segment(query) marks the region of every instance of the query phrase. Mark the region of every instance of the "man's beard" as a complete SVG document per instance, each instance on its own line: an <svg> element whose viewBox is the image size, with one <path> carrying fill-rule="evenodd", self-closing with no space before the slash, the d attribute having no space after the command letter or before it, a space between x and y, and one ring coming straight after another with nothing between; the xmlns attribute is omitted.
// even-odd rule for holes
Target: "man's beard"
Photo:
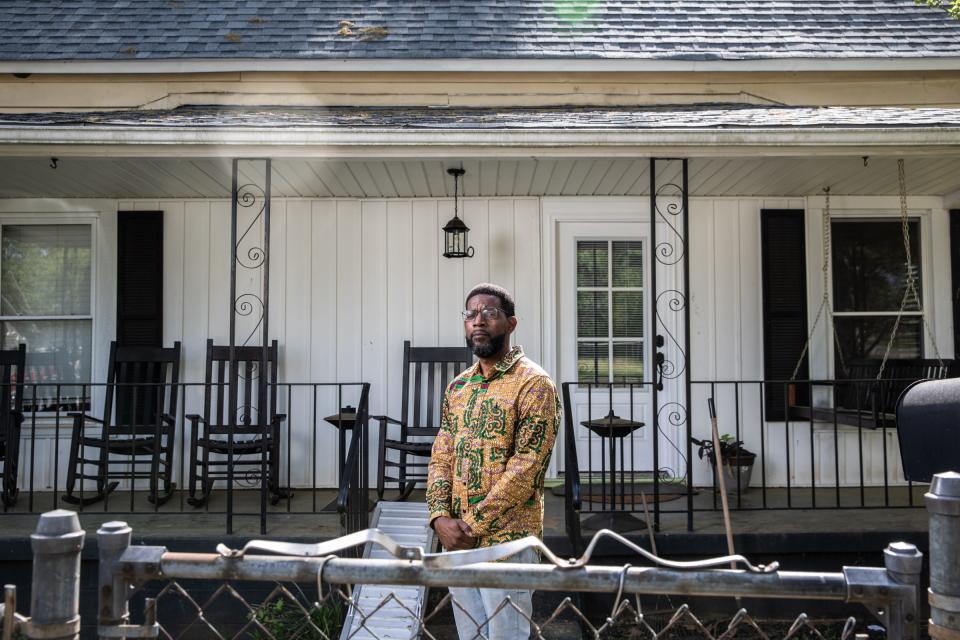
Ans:
<svg viewBox="0 0 960 640"><path fill-rule="evenodd" d="M470 336L466 336L466 343L468 348L470 348L475 355L480 358L487 358L500 352L503 348L507 336L506 332L498 335L490 335L486 344L475 344Z"/></svg>

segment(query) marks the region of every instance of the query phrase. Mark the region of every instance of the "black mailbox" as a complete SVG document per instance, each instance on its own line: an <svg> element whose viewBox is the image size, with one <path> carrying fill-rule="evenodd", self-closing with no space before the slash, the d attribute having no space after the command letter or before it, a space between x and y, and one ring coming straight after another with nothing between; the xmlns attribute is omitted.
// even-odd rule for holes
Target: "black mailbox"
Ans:
<svg viewBox="0 0 960 640"><path fill-rule="evenodd" d="M906 388L898 400L896 410L897 430L904 473L908 480L918 482L930 482L934 474L960 468L960 377L950 379L917 381Z"/></svg>

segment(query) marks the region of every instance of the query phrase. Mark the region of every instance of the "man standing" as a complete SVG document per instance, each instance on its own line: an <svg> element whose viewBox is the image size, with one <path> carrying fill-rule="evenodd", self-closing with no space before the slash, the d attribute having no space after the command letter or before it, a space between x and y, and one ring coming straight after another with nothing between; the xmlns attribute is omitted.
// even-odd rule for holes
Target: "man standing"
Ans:
<svg viewBox="0 0 960 640"><path fill-rule="evenodd" d="M447 387L441 409L440 431L434 443L428 474L427 499L431 524L446 551L487 546L532 535L542 536L544 478L560 423L562 411L556 389L547 372L525 356L520 345L510 348L510 337L517 325L514 300L509 292L495 284L479 284L467 294L463 317L466 342L480 361L455 378ZM461 640L481 636L494 640L516 640L529 637L529 619L532 612L532 592L500 589L450 588L455 618ZM537 562L536 552L528 550L510 559L514 562ZM508 596L521 613L502 602Z"/></svg>

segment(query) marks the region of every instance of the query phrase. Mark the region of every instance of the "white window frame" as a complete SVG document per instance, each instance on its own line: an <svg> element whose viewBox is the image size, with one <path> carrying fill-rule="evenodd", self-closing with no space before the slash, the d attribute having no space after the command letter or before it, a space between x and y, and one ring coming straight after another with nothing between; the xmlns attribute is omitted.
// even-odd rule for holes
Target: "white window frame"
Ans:
<svg viewBox="0 0 960 640"><path fill-rule="evenodd" d="M87 214L71 215L39 213L25 214L5 214L0 214L0 240L5 226L40 225L80 225L90 227L91 266L90 283L90 313L83 315L53 316L22 316L0 315L0 321L47 320L89 320L91 329L91 343L89 369L92 380L83 381L79 384L94 382L96 368L95 355L99 353L98 334L96 323L97 295L97 259L98 217ZM94 387L88 387L88 402L93 403ZM36 411L37 416L50 416L56 413L51 411ZM2 260L0 260L0 276L2 276ZM31 398L28 391L26 400Z"/></svg>
<svg viewBox="0 0 960 640"><path fill-rule="evenodd" d="M614 344L641 344L643 349L643 379L633 383L637 384L649 382L649 354L648 317L646 313L648 302L646 297L648 289L647 240L642 237L574 237L573 255L575 264L579 242L607 242L607 286L582 287L573 281L575 305L579 292L603 292L607 294L607 334L605 338L579 336L579 314L577 314L576 331L575 329L577 348L582 343L606 344L608 348L607 358L608 362L606 379L598 382L603 383L618 383L613 377L614 357ZM642 325L643 335L638 338L618 338L613 335L613 296L614 292L640 292L643 297L644 315ZM642 268L642 279L640 287L616 287L613 283L613 242L637 242L641 244ZM579 370L576 377L579 383Z"/></svg>
<svg viewBox="0 0 960 640"><path fill-rule="evenodd" d="M941 355L953 353L953 347L950 296L950 275L949 218L941 197L913 196L907 199L909 217L920 222L921 277L921 299L926 320L934 334ZM823 277L821 269L823 258L822 213L825 202L824 196L811 196L806 199L807 291L808 328L813 330L810 342L810 379L835 379L835 346L833 338L833 327L822 317L817 327L813 325L823 294ZM899 198L895 196L831 196L831 218L878 219L900 220ZM833 304L833 267L832 254L828 281L831 309ZM923 353L933 355L933 345L924 329Z"/></svg>

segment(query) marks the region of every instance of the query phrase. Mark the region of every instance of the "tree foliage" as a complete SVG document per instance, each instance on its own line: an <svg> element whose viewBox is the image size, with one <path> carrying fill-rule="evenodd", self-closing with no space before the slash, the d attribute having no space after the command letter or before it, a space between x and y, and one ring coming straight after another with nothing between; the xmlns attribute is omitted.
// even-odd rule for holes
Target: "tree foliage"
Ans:
<svg viewBox="0 0 960 640"><path fill-rule="evenodd" d="M923 5L946 10L948 14L955 18L960 19L960 0L915 0L917 5Z"/></svg>

